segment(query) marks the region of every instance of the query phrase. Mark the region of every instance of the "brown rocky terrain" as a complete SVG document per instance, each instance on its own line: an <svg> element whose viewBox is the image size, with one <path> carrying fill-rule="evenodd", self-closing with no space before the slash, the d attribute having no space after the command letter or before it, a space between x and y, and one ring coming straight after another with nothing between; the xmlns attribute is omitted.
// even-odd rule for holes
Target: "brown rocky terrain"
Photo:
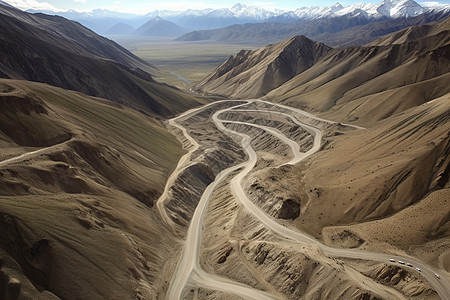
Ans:
<svg viewBox="0 0 450 300"><path fill-rule="evenodd" d="M449 169L450 126L449 118L450 104L449 97L445 96L385 120L369 129L353 131L337 131L325 138L325 147L311 161L291 168L267 169L251 176L247 182L247 191L250 197L270 214L277 216L275 208L289 199L293 199L300 205L300 214L291 224L335 247L356 248L379 252L412 255L448 273L449 218L448 201L450 196L448 175ZM402 291L407 299L426 299L434 297L429 287L423 286L421 278L411 279L399 269L382 271L381 266L365 271L359 263L354 266L357 270L381 283ZM217 236L210 245L208 257L214 253L228 253L225 243L218 249L213 246L219 243ZM210 262L218 270L232 276L223 265L224 258L218 256L216 265ZM243 221L238 219L229 220L233 225L231 231L239 229ZM262 254L256 253L252 260L258 262ZM230 241L241 240L238 236L231 235ZM264 256L275 251L269 247ZM259 231L257 236L260 240L264 231ZM220 222L213 216L210 222Z"/></svg>
<svg viewBox="0 0 450 300"><path fill-rule="evenodd" d="M369 129L353 130L338 124L321 123L325 134L323 149L309 160L292 166L277 167L282 160L290 159L290 154L277 139L261 133L259 128L231 123L237 121L276 128L300 144L303 152L312 144L299 133L302 129L292 130L293 125L287 119L274 113L268 119L266 111L257 112L252 109L269 109L271 105L255 103L241 110L232 110L219 116L228 122L227 128L253 136L252 144L258 155L258 161L252 173L245 180L244 186L250 199L285 226L300 229L335 247L349 248L403 255L413 255L445 272L445 265L437 263L446 259L449 235L446 231L448 220L444 199L448 196L448 179L443 180L449 163L447 158L448 126L429 126L430 122L447 124L449 104L447 96L388 119ZM202 269L210 274L216 274L269 293L280 299L319 299L323 297L354 299L440 299L425 279L416 271L396 265L362 260L340 259L326 254L316 245L291 242L270 231L245 208L230 191L228 183L234 174L230 174L213 193L205 218L200 261ZM217 140L222 138L208 119L211 115L210 108L179 121L200 144L199 153L207 153L216 147ZM190 295L205 299L234 299L232 295L201 289L192 289ZM430 185L418 194L416 185L429 175L428 171L421 173L425 165L433 166ZM427 195L434 190L445 197L430 202ZM280 218L290 204L291 221ZM433 241L429 242L414 233L418 230ZM436 151L434 155L422 156L427 150ZM380 203L374 202L374 196L384 200ZM413 144L407 147L401 144L408 141ZM387 171L394 172L395 176L386 176ZM378 225L386 222L385 231ZM201 156L194 155L194 159L206 159ZM434 219L423 217L434 214ZM433 249L433 255L424 249ZM415 198L414 203L404 201ZM392 208L388 211L382 209L387 206ZM292 216L298 208L301 212ZM394 167L391 161L397 161ZM400 164L408 162L409 166ZM219 105L216 110L224 107Z"/></svg>
<svg viewBox="0 0 450 300"><path fill-rule="evenodd" d="M252 51L242 52L231 58L206 78L198 87L200 91L239 98L266 95L264 99L324 113L328 119L365 124L382 119L407 109L439 97L448 93L449 56L448 52L450 36L449 31L450 21L447 19L438 24L414 27L396 33L365 46L340 49L330 49L323 45L318 48L311 48L306 44L296 44L292 49L289 41ZM274 69L280 60L295 66L305 60L308 61L307 67L291 74L290 79L282 73L284 68ZM262 84L267 77L279 84L266 86ZM298 51L299 56L285 56L283 49L292 52ZM311 49L312 54L303 55L304 51ZM295 38L304 42L306 38Z"/></svg>
<svg viewBox="0 0 450 300"><path fill-rule="evenodd" d="M22 81L2 80L0 98L0 145L0 241L1 273L0 294L7 299L16 299L12 293L33 299L68 298L154 298L154 290L150 282L156 278L164 258L160 249L171 246L171 237L164 234L165 229L152 207L163 189L165 181L181 154L180 144L157 121L133 110L118 106L112 106L110 101L52 87L47 85Z"/></svg>
<svg viewBox="0 0 450 300"><path fill-rule="evenodd" d="M409 28L362 47L329 50L309 67L267 94L264 99L319 112L324 118L364 125L368 128L350 131L339 123L323 126L324 140L321 151L305 162L291 166L275 167L279 158L290 154L285 147L249 125L230 123L227 128L254 136L253 145L258 154L258 163L244 184L248 197L264 211L286 226L297 228L334 247L365 250L419 258L449 277L449 200L450 103L448 85L449 63L448 48L450 23L446 20L440 23ZM217 191L206 218L207 223L201 258L202 268L212 274L218 274L285 298L315 297L385 299L439 299L434 291L422 277L401 267L358 260L342 259L344 270L326 263L326 259L318 249L306 251L277 238L240 206L239 202L224 187ZM259 84L267 74L273 74L271 64L284 55L272 50L285 47L291 41L237 54L221 66L199 86L202 91L245 99L252 93L264 93ZM281 125L274 114L252 112L247 114L230 111L222 116L229 120L277 127L293 139L294 126ZM316 281L313 273L308 273L307 261L325 266L326 274L335 274L340 284L328 281L330 276ZM303 276L307 283L304 287L295 282L295 276ZM307 150L307 143L300 138L297 142ZM328 285L335 287L327 292Z"/></svg>
<svg viewBox="0 0 450 300"><path fill-rule="evenodd" d="M201 90L210 91L230 97L251 98L259 97L280 86L289 80L313 66L322 57L332 49L323 44L315 42L303 36L296 36L284 42L254 51L241 51L236 55L231 57L201 82L200 85Z"/></svg>
<svg viewBox="0 0 450 300"><path fill-rule="evenodd" d="M157 116L170 116L203 102L198 99L187 95L178 90L155 82L149 72L153 73L158 71L155 67L137 57L114 42L98 35L77 23L60 17L41 14L31 14L0 4L0 52L2 56L0 63L0 78L20 79L44 83L63 88L78 91L88 95L105 98Z"/></svg>
<svg viewBox="0 0 450 300"><path fill-rule="evenodd" d="M166 180L182 153L181 145L164 127L161 118L187 109L206 101L185 94L171 87L156 83L148 72L155 72L155 68L113 42L97 35L78 24L59 17L37 14L33 15L0 4L1 42L0 78L0 82L0 299L70 299L91 298L156 299L158 273L174 245L175 236L165 234L168 230L153 207L163 189Z"/></svg>
<svg viewBox="0 0 450 300"><path fill-rule="evenodd" d="M219 101L166 122L165 118L207 101L154 82L148 72L152 67L109 41L92 34L78 24L56 17L26 14L0 5L1 49L0 75L15 79L0 79L0 299L166 299L180 274L182 297L204 299L239 299L234 289L222 286L249 287L249 297L268 296L279 299L436 299L449 293L444 285L450 280L450 205L450 160L449 21L409 28L362 47L334 49L300 36L256 51L243 51L218 68L201 86L208 92L245 98L265 95L265 99L315 111L332 122L289 108L262 101ZM415 259L414 267L389 261L389 257ZM197 218L199 206L205 203L203 218ZM177 268L186 256L188 269ZM237 184L233 180L249 168ZM274 228L261 214L280 226ZM367 128L340 123L356 123Z"/></svg>

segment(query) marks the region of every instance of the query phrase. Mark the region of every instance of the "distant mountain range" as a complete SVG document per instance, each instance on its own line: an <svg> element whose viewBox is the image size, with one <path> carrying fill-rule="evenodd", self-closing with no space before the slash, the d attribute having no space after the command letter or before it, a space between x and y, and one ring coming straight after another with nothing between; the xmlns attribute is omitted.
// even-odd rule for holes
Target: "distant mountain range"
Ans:
<svg viewBox="0 0 450 300"><path fill-rule="evenodd" d="M223 43L251 43L263 45L269 43L277 43L296 35L304 35L310 38L324 43L330 46L339 47L343 47L357 45L362 45L371 42L384 35L409 27L442 20L446 18L450 15L450 11L446 10L439 10L437 11L429 11L414 17L402 18L367 18L364 14L358 13L347 15L314 19L304 19L286 23L267 22L261 23L238 24L218 29L194 31L177 38L180 41L201 41L206 40L219 41Z"/></svg>
<svg viewBox="0 0 450 300"><path fill-rule="evenodd" d="M88 12L77 12L72 10L63 12L37 11L33 10L27 11L32 13L39 12L50 14L57 14L66 18L77 21L100 34L111 34L111 29L119 23L126 24L134 28L138 28L151 19L158 17L174 23L187 31L216 29L238 24L272 22L279 23L289 23L304 20L314 20L326 18L333 18L347 16L352 17L357 16L362 19L371 20L377 20L386 18L391 19L414 17L426 13L442 11L450 13L450 5L429 4L422 6L413 0L385 0L378 4L370 4L362 3L345 7L338 3L329 7L323 7L317 6L300 8L292 11L278 10L270 11L259 7L237 4L230 8L194 10L178 11L156 10L143 16L98 9Z"/></svg>

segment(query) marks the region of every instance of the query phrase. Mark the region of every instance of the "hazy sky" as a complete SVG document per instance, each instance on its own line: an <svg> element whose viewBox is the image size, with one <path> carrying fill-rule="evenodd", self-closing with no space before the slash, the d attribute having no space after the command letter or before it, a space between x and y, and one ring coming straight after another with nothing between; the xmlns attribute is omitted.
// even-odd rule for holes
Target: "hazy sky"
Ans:
<svg viewBox="0 0 450 300"><path fill-rule="evenodd" d="M196 0L186 1L174 1L168 0L164 1L160 0L153 1L145 0L2 0L21 9L30 9L65 10L74 9L80 11L90 11L97 8L107 9L111 10L144 14L155 9L184 10L191 8L193 9L210 8L229 8L238 2L243 4L257 6L269 9L293 9L308 6L330 6L336 3L336 0L292 0L270 1L241 1L237 0L201 1ZM371 1L363 0L344 0L337 1L345 6L357 3L378 3L383 0L375 0ZM439 3L450 5L450 0L438 0ZM415 1L422 3L425 1Z"/></svg>

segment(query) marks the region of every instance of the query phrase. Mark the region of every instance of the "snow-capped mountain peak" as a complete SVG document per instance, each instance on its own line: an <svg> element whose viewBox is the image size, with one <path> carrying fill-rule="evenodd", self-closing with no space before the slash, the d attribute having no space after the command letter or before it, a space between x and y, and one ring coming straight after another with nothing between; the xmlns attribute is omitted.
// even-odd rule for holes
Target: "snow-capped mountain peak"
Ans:
<svg viewBox="0 0 450 300"><path fill-rule="evenodd" d="M234 12L238 12L243 10L243 9L247 8L247 6L240 3L238 3L234 5L230 10Z"/></svg>
<svg viewBox="0 0 450 300"><path fill-rule="evenodd" d="M362 11L372 16L379 15L377 11L378 6L373 4L367 3L358 3L353 5L345 7L335 13L335 15L340 16L351 14L356 11Z"/></svg>
<svg viewBox="0 0 450 300"><path fill-rule="evenodd" d="M192 9L181 11L156 10L143 16L98 9L88 12L65 11L56 14L78 21L97 32L100 33L120 22L126 23L136 28L156 16L160 16L167 20L187 29L191 30L214 29L236 24L267 22L287 23L302 20L309 20L322 18L345 17L363 19L395 18L414 17L426 12L436 11L450 13L450 5L433 2L425 2L423 7L414 0L384 0L379 4L360 3L345 7L338 2L328 7L321 6L303 7L291 11L281 10L268 10L261 7L253 6L237 3L230 8L212 9ZM34 13L39 11L30 11Z"/></svg>
<svg viewBox="0 0 450 300"><path fill-rule="evenodd" d="M338 11L344 8L338 1L337 3L336 3L332 6L330 7L331 11L336 12L334 11Z"/></svg>
<svg viewBox="0 0 450 300"><path fill-rule="evenodd" d="M411 17L419 15L423 13L424 11L423 7L413 0L384 0L377 9L378 12L387 17L395 18L402 17Z"/></svg>
<svg viewBox="0 0 450 300"><path fill-rule="evenodd" d="M294 13L288 12L283 15L286 18L292 18L294 14L298 19L314 19L327 17L342 16L347 15L352 16L359 15L369 18L375 18L386 17L390 18L413 17L423 13L428 10L413 0L385 0L378 4L364 3L358 3L350 6L344 7L339 3L329 7L323 7L317 6L300 8L294 11Z"/></svg>
<svg viewBox="0 0 450 300"><path fill-rule="evenodd" d="M238 3L237 2L230 10L234 15L235 17L242 18L253 18L256 20L262 20L267 19L275 15L276 14L272 12L255 6L249 6Z"/></svg>

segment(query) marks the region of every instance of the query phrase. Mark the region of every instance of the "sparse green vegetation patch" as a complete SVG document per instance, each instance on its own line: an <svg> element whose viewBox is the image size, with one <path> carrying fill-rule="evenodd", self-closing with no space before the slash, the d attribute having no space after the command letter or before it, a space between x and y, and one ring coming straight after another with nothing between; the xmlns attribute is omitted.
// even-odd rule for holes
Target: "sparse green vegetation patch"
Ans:
<svg viewBox="0 0 450 300"><path fill-rule="evenodd" d="M185 90L200 82L204 78L212 71L231 56L243 49L255 49L258 45L246 44L225 44L213 41L197 42L165 41L158 41L149 39L145 40L132 38L122 38L117 38L117 41L136 55L158 67L161 71L155 79L161 82L173 85ZM189 83L170 72L176 73L192 83Z"/></svg>

